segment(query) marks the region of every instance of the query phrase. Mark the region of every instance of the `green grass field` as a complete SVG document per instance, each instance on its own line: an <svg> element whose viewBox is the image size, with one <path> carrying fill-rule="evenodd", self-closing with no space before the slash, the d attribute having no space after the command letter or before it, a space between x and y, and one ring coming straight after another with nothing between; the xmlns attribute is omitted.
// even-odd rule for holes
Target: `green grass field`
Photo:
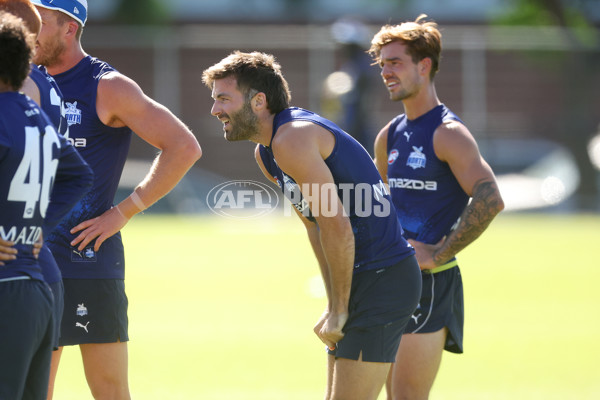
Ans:
<svg viewBox="0 0 600 400"><path fill-rule="evenodd" d="M324 347L311 330L326 305L315 279L319 273L301 223L294 217L265 217L258 220L233 220L217 217L184 217L139 215L123 230L127 264L126 283L130 304L130 383L133 399L283 400L323 399L326 359ZM466 300L465 355L445 354L431 400L534 399L600 399L600 287L600 215L579 216L506 214L499 216L478 242L460 254ZM84 400L92 398L85 382L78 348L65 348L55 390L55 400Z"/></svg>

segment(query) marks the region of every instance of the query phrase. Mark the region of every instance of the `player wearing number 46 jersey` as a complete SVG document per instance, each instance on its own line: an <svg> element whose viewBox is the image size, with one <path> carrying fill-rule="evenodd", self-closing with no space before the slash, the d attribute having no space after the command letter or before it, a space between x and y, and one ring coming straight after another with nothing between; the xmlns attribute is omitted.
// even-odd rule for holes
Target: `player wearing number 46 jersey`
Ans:
<svg viewBox="0 0 600 400"><path fill-rule="evenodd" d="M61 135L67 135L67 122L64 116L64 110L61 92L53 78L45 72L45 68L32 63L29 74L20 91L35 101L46 114ZM46 282L50 286L53 296L54 337L53 344L54 349L58 349L58 344L60 333L60 323L62 319L64 304L64 291L61 273L57 264L48 246L44 243L40 251L38 259ZM0 9L8 12L22 19L29 31L37 37L41 28L41 18L35 6L28 0L0 0ZM57 179L67 179L75 185L82 182L91 185L91 179L85 180L87 176L76 170L74 174L65 176L60 169L57 173ZM47 214L47 220L58 222L80 198L75 198L72 203L63 204L57 215ZM80 157L71 144L64 142L61 148L61 161L65 161L63 158ZM54 196L54 199L74 199L63 191L59 196ZM0 248L0 256L6 256L12 254ZM45 231L46 237L53 227L49 226ZM0 242L4 245L10 245L10 242ZM69 163L61 162L61 165L69 165ZM73 186L76 191L77 186Z"/></svg>
<svg viewBox="0 0 600 400"><path fill-rule="evenodd" d="M78 156L72 158L74 165L65 167L60 159L60 150L64 143L46 116L32 100L17 92L28 73L34 38L24 26L22 20L0 10L0 120L0 237L14 243L18 252L15 259L5 261L0 268L0 399L46 399L53 336L52 321L52 294L43 277L40 265L33 253L33 245L41 236L45 223L44 218L61 208L60 204L54 204L52 199L61 197L62 189L71 194L69 180L55 180L58 169L65 168L79 172L91 183L90 170ZM72 201L63 197L65 204ZM48 221L51 225L57 221Z"/></svg>

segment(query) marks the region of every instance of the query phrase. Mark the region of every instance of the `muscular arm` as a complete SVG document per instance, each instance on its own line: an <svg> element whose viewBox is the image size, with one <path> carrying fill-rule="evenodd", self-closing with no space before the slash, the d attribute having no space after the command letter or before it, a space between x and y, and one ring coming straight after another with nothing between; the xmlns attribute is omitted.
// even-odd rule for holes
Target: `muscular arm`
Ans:
<svg viewBox="0 0 600 400"><path fill-rule="evenodd" d="M332 348L343 336L342 329L348 317L348 307L355 254L354 237L349 218L343 214L343 206L339 198L332 174L324 160L331 152L335 143L333 135L315 124L294 122L280 127L278 134L273 141L272 148L279 166L297 182L304 197L307 201L318 226L318 235L321 249L327 268L323 273L324 278L329 278L329 311L323 320L318 335L325 344ZM317 233L313 230L308 233L313 235L312 243L317 241L313 238ZM319 250L317 246L314 253L319 257Z"/></svg>
<svg viewBox="0 0 600 400"><path fill-rule="evenodd" d="M431 268L442 265L475 240L481 235L504 206L495 177L490 167L480 154L476 142L465 126L457 122L449 122L439 127L434 134L434 147L437 157L448 163L454 175L463 189L472 198L462 214L458 226L444 241L436 245L425 245L419 242L409 241L416 249L421 268ZM428 247L429 251L425 251Z"/></svg>
<svg viewBox="0 0 600 400"><path fill-rule="evenodd" d="M146 96L134 81L116 72L111 72L101 79L98 86L97 105L98 116L103 123L112 127L127 126L141 138L160 150L148 173L132 194L120 203L97 218L85 221L72 229L72 233L83 231L72 243L82 250L91 240L96 239L95 248L96 252L104 240L119 231L132 216L153 204L173 189L185 174L201 156L201 149L196 139L189 129L165 107Z"/></svg>
<svg viewBox="0 0 600 400"><path fill-rule="evenodd" d="M442 247L435 252L433 258L436 265L441 265L451 258L474 241L484 232L495 217L504 207L495 180L488 180L483 178L474 184L471 201L467 206L461 216L458 227L453 231L443 243Z"/></svg>
<svg viewBox="0 0 600 400"><path fill-rule="evenodd" d="M312 248L319 265L328 299L331 299L331 288L329 272L329 268L321 245L318 225L308 219L293 207L294 210L305 226L311 247ZM259 145L257 145L255 149L255 159L260 169L266 178L277 185L276 180L272 177L265 167L260 156ZM328 309L331 307L328 304Z"/></svg>
<svg viewBox="0 0 600 400"><path fill-rule="evenodd" d="M327 326L324 333L322 333L324 326L328 323L332 306L332 277L330 271L321 241L319 226L314 222L308 220L296 210L296 211L305 226L310 243L316 258L318 262L328 301L327 306L323 313L313 328L314 333L331 349L335 348L335 343L341 339L341 336L333 338L326 336ZM342 329L347 317L344 317L339 329Z"/></svg>
<svg viewBox="0 0 600 400"><path fill-rule="evenodd" d="M146 206L150 206L172 190L190 168L201 156L201 149L196 139L189 129L174 115L165 107L146 96L135 82L120 74L112 72L103 77L98 87L97 112L102 122L113 127L127 126L143 140L160 150L150 170L142 182L138 186L136 190L141 199ZM120 205L126 216L130 217L137 211L126 198Z"/></svg>

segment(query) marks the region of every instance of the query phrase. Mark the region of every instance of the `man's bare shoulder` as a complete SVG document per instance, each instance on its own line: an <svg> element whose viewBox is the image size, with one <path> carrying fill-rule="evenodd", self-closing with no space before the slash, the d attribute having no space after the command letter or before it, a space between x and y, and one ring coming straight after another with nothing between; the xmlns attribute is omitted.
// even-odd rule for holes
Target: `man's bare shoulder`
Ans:
<svg viewBox="0 0 600 400"><path fill-rule="evenodd" d="M467 140L465 141L473 142L475 141L471 133L467 127L461 122L456 120L449 120L444 122L435 130L434 137L434 141L435 145L449 145L453 142L457 141L461 142Z"/></svg>
<svg viewBox="0 0 600 400"><path fill-rule="evenodd" d="M461 122L453 119L449 120L443 122L436 130L436 134L439 132L445 134L449 134L451 135L456 134L460 134L469 133L470 135L468 128Z"/></svg>
<svg viewBox="0 0 600 400"><path fill-rule="evenodd" d="M447 162L457 157L465 157L469 154L478 155L479 153L477 144L474 137L466 126L459 121L454 120L450 120L442 123L435 131L433 141L435 152L439 159Z"/></svg>
<svg viewBox="0 0 600 400"><path fill-rule="evenodd" d="M275 153L284 149L290 152L295 153L317 148L327 144L328 141L334 142L333 135L326 129L319 125L309 121L296 120L286 123L279 128L272 142L272 147Z"/></svg>
<svg viewBox="0 0 600 400"><path fill-rule="evenodd" d="M99 81L98 91L102 90L104 92L108 92L112 94L117 94L120 92L126 93L131 91L136 92L141 92L139 85L132 79L121 73L117 71L110 71L102 76Z"/></svg>
<svg viewBox="0 0 600 400"><path fill-rule="evenodd" d="M291 121L284 124L279 127L272 142L272 147L275 148L293 146L302 146L310 136L314 135L315 129L318 126L308 121L296 121Z"/></svg>
<svg viewBox="0 0 600 400"><path fill-rule="evenodd" d="M101 77L98 84L97 103L97 113L102 122L109 126L116 127L121 127L127 125L124 119L127 115L136 115L142 113L146 110L151 102L149 98L145 95L137 83L130 78L116 71L111 71Z"/></svg>

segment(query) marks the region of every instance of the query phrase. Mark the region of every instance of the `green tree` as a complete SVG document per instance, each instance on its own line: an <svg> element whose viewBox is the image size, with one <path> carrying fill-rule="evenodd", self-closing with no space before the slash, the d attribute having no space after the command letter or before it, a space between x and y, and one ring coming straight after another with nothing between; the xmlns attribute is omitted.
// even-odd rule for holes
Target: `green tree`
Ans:
<svg viewBox="0 0 600 400"><path fill-rule="evenodd" d="M115 11L113 20L117 22L133 25L158 25L167 23L170 19L169 11L164 5L164 3L158 0L121 0Z"/></svg>

